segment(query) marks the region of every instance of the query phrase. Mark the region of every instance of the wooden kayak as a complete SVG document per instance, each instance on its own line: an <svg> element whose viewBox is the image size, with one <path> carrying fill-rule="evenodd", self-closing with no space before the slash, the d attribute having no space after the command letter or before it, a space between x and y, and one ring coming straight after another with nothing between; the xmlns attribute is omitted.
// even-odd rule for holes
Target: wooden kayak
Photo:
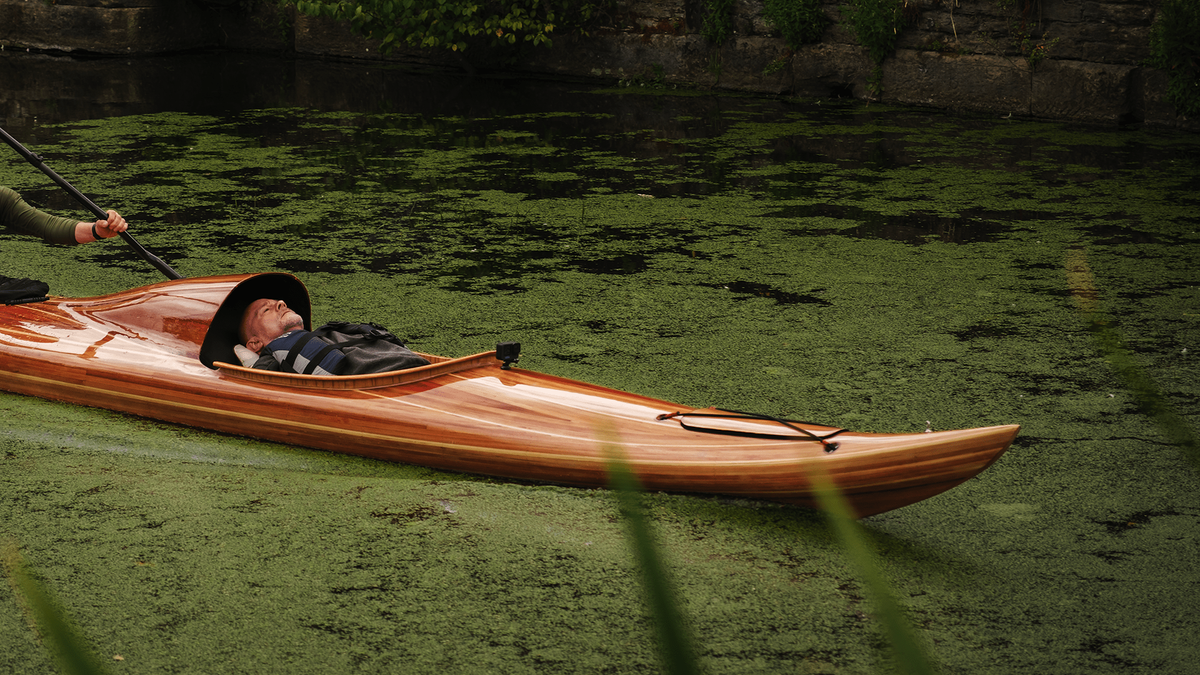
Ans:
<svg viewBox="0 0 1200 675"><path fill-rule="evenodd" d="M840 488L859 517L880 513L934 496L982 472L1006 450L1020 429L1017 425L911 434L858 433L830 427L725 414L714 409L694 410L668 402L518 368L505 368L492 351L460 358L431 356L429 366L378 375L323 377L257 371L240 366L232 350L241 309L256 297L282 298L307 320L311 312L307 289L292 275L271 273L173 280L95 298L63 299L0 307L0 388L17 393L116 410L165 421L285 443L455 471L583 487L607 486L609 460L615 446L646 490L717 494L812 506L816 503L809 476L822 471Z"/></svg>

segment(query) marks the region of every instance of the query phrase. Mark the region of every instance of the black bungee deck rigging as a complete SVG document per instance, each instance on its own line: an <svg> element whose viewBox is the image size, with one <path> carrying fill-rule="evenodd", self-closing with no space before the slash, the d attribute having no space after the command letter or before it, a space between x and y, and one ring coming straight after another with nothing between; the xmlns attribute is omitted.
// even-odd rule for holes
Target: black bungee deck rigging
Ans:
<svg viewBox="0 0 1200 675"><path fill-rule="evenodd" d="M797 425L805 425L822 426L809 422L788 419L757 413L716 409L716 412L682 412L664 413L657 416L656 420L678 419L681 426L685 429L696 432L754 438L811 441L819 442L827 453L837 450L840 444L830 439L847 430L839 428L822 436ZM802 435L798 436L791 434L747 431L728 429L721 429L690 425L683 419L688 417L718 419L750 420L775 422Z"/></svg>

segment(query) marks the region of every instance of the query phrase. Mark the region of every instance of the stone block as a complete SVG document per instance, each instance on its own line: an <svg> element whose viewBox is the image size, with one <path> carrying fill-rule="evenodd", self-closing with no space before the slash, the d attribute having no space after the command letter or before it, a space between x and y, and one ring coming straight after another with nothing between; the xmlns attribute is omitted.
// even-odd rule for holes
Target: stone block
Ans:
<svg viewBox="0 0 1200 675"><path fill-rule="evenodd" d="M738 37L723 46L719 51L720 59L715 65L719 65L719 73L714 85L720 88L778 94L790 90L792 86L792 77L787 71L792 62L792 54L781 39L762 37Z"/></svg>
<svg viewBox="0 0 1200 675"><path fill-rule="evenodd" d="M1145 26L1121 27L1117 26L1083 28L1067 33L1057 30L1048 31L1048 38L1059 38L1059 41L1050 47L1050 57L1058 59L1080 60L1135 65L1149 57L1149 27Z"/></svg>
<svg viewBox="0 0 1200 675"><path fill-rule="evenodd" d="M379 40L371 40L352 32L348 24L323 17L313 17L298 13L294 27L294 47L297 53L326 55L360 59L378 60L383 58Z"/></svg>
<svg viewBox="0 0 1200 675"><path fill-rule="evenodd" d="M1040 64L1033 73L1031 111L1033 116L1114 124L1127 120L1134 111L1130 93L1135 66L1115 65L1051 59Z"/></svg>
<svg viewBox="0 0 1200 675"><path fill-rule="evenodd" d="M1113 24L1125 26L1149 26L1152 22L1156 13L1154 5L1147 1L1141 2L1088 2L1083 4L1080 21L1104 25Z"/></svg>
<svg viewBox="0 0 1200 675"><path fill-rule="evenodd" d="M22 0L0 0L0 45L14 46L44 50L106 54L148 54L213 46L219 43L214 13L193 3L173 0L89 0L61 1L55 4Z"/></svg>
<svg viewBox="0 0 1200 675"><path fill-rule="evenodd" d="M862 98L866 96L866 84L873 65L864 49L857 46L822 43L813 45L805 45L793 55L791 67L792 91L796 94L821 97L834 97L851 96Z"/></svg>
<svg viewBox="0 0 1200 675"><path fill-rule="evenodd" d="M659 32L675 32L675 26L686 26L686 12L684 3L680 0L626 0L617 3L616 13L631 21L634 28Z"/></svg>
<svg viewBox="0 0 1200 675"><path fill-rule="evenodd" d="M882 95L884 101L961 110L973 110L1024 115L1029 114L1031 102L1030 69L1025 60L986 55L955 55L909 50L901 50L883 64Z"/></svg>
<svg viewBox="0 0 1200 675"><path fill-rule="evenodd" d="M1040 22L1050 22L1055 21L1075 23L1083 20L1085 4L1090 4L1080 0L1043 0L1039 15L1033 18Z"/></svg>

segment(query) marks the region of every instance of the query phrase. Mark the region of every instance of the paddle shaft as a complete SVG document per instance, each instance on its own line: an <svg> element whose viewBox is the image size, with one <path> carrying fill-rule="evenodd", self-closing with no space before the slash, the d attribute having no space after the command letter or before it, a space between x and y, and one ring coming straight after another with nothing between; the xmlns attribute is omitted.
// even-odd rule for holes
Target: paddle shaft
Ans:
<svg viewBox="0 0 1200 675"><path fill-rule="evenodd" d="M108 214L91 200L45 164L42 158L29 150L2 128L0 128L0 136L15 150L33 165L43 172L95 215L99 219L107 220ZM135 250L138 254L170 279L182 279L182 276L166 263L145 249L129 232L119 232L122 239Z"/></svg>

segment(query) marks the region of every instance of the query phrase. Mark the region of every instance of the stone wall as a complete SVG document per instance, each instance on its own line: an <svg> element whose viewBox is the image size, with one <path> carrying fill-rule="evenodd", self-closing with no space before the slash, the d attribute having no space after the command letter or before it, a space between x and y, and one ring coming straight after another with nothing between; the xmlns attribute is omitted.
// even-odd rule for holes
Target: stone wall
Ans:
<svg viewBox="0 0 1200 675"><path fill-rule="evenodd" d="M45 0L0 0L0 44L8 50L12 48L101 54L153 54L213 44L218 38L218 28L211 9L190 0L175 1L151 0L56 0L52 3Z"/></svg>
<svg viewBox="0 0 1200 675"><path fill-rule="evenodd" d="M682 0L626 0L626 25L600 39L555 46L556 54L530 55L527 64L538 70L568 74L571 63L588 62L590 73L645 80L658 79L751 91L828 96L849 95L907 104L1104 123L1137 121L1197 128L1193 121L1181 119L1164 99L1166 76L1141 64L1149 55L1149 34L1157 0L1042 0L1030 4L1034 11L1023 13L1024 0L909 0L903 10L911 23L898 34L896 53L884 61L879 86L870 87L874 66L841 15L843 1L824 4L830 24L820 42L791 51L762 15L761 1L738 0L732 40L716 49L697 35L699 3ZM689 35L673 35L673 26L688 26Z"/></svg>
<svg viewBox="0 0 1200 675"><path fill-rule="evenodd" d="M260 3L252 14L232 7L232 0L56 0L0 0L0 43L9 47L108 54L146 54L210 47L276 51L377 61L381 59L484 70L502 61L508 71L571 77L595 77L647 84L675 84L767 93L824 97L845 96L941 108L1110 124L1132 122L1200 129L1198 122L1179 117L1165 98L1166 75L1141 65L1149 54L1149 32L1158 0L906 0L903 11L909 25L899 32L896 51L877 70L841 15L845 0L828 1L823 8L830 22L820 42L791 49L763 16L761 0L735 0L733 34L724 45L711 45L699 34L706 5L704 0L617 0L616 11L590 38L557 37L553 47L500 52L482 43L462 54L405 50L383 57L376 45L331 22L292 15Z"/></svg>

